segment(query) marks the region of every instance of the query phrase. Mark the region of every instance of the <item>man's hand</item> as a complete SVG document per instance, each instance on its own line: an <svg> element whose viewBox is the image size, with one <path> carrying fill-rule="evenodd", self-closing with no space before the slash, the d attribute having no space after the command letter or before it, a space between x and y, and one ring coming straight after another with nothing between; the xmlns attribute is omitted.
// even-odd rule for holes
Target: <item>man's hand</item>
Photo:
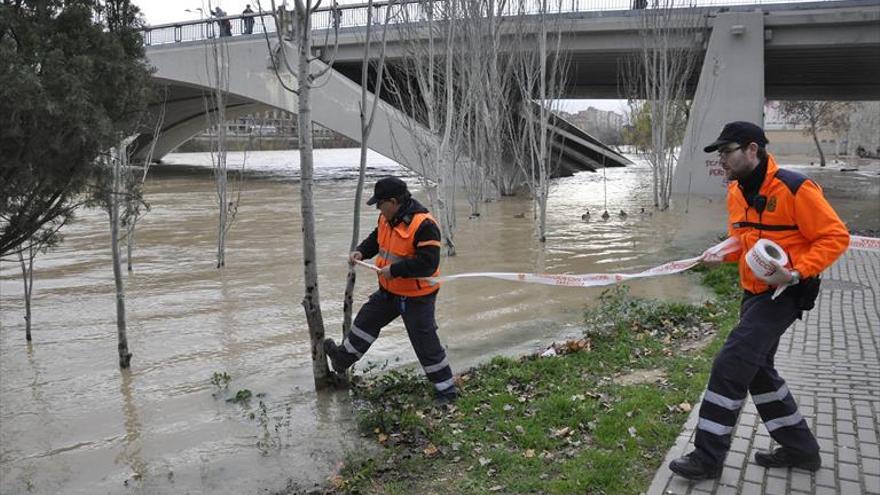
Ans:
<svg viewBox="0 0 880 495"><path fill-rule="evenodd" d="M349 259L349 263L350 265L354 265L356 260L357 261L362 261L363 257L362 253L358 251L354 251L350 253Z"/></svg>
<svg viewBox="0 0 880 495"><path fill-rule="evenodd" d="M394 277L391 272L391 266L390 264L385 266L379 271L379 275L385 278L390 279L394 278Z"/></svg>
<svg viewBox="0 0 880 495"><path fill-rule="evenodd" d="M777 265L777 270L768 277L767 276L766 282L768 285L776 287L780 286L787 285L793 281L794 277L790 270L788 268Z"/></svg>
<svg viewBox="0 0 880 495"><path fill-rule="evenodd" d="M713 267L718 265L722 263L724 259L724 254L713 253L708 250L703 252L700 258L701 263L705 265Z"/></svg>

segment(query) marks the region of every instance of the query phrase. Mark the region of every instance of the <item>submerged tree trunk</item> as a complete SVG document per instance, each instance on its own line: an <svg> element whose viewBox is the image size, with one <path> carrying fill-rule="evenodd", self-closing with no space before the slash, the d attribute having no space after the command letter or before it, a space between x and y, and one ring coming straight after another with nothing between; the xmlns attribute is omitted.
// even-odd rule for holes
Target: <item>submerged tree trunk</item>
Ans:
<svg viewBox="0 0 880 495"><path fill-rule="evenodd" d="M116 293L117 325L119 365L124 369L129 368L132 355L129 351L127 339L124 284L122 278L122 269L119 245L120 203L120 197L125 193L123 185L123 176L127 154L125 144L120 144L111 156L111 170L112 176L109 203L109 210L111 234L111 246L113 269Z"/></svg>
<svg viewBox="0 0 880 495"><path fill-rule="evenodd" d="M26 323L26 341L30 342L32 339L31 333L32 321L31 300L33 284L33 263L36 252L32 245L27 249L28 255L26 262L23 251L18 251L19 259L22 271L24 290L25 310L25 314L24 318Z"/></svg>
<svg viewBox="0 0 880 495"><path fill-rule="evenodd" d="M303 241L303 254L305 293L302 303L306 313L312 350L313 370L316 388L325 388L329 383L330 374L323 348L325 330L320 303L316 249L315 220L312 189L313 185L313 155L312 126L310 106L310 80L311 28L309 10L301 0L296 0L296 35L298 39L298 49L297 76L299 93L298 102L298 135L300 147L301 193L301 205Z"/></svg>

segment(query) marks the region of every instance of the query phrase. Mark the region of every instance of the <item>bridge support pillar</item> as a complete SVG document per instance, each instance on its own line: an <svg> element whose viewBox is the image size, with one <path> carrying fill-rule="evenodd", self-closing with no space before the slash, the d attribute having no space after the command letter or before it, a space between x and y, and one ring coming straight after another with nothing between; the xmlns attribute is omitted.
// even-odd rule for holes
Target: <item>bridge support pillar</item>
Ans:
<svg viewBox="0 0 880 495"><path fill-rule="evenodd" d="M679 160L673 179L673 192L706 196L724 195L726 191L724 174L719 164L716 153L708 154L703 152L703 147L716 139L725 123L738 120L752 122L763 126L764 84L764 30L763 13L759 11L739 13L719 13L715 19L686 129Z"/></svg>

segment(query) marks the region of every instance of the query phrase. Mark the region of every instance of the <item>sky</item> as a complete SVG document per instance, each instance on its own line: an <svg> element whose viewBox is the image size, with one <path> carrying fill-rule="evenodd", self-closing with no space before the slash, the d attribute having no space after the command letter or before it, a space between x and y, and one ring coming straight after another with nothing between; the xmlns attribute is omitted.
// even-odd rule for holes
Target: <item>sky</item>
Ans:
<svg viewBox="0 0 880 495"><path fill-rule="evenodd" d="M134 2L141 10L146 20L147 24L154 25L191 20L198 20L203 14L196 9L201 8L203 12L207 13L209 9L219 5L228 15L235 15L241 13L247 4L251 5L253 10L257 10L257 0L210 0L210 5L208 0L135 0ZM626 100L562 100L561 109L571 113L576 113L591 106L601 110L612 111L621 114L625 114ZM271 1L267 0L261 0L261 4L264 10L270 10ZM361 3L360 0L338 0L339 4L354 3ZM283 0L276 0L276 5L280 5Z"/></svg>

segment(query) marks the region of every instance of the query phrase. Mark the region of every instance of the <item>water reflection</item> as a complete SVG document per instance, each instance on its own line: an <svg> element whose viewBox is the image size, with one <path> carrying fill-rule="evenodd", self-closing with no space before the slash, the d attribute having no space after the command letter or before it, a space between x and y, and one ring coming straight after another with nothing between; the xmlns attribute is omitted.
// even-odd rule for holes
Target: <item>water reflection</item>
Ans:
<svg viewBox="0 0 880 495"><path fill-rule="evenodd" d="M24 343L19 274L11 263L0 268L0 493L128 493L244 493L279 489L290 483L306 487L322 482L346 451L362 448L345 393L316 394L312 389L309 339L302 306L301 228L295 152L250 153L248 165L257 171L247 179L223 271L214 269L215 189L205 168L155 167L145 193L153 209L140 223L133 273L128 276L129 344L134 353L133 372L121 374L117 367L114 301L105 213L84 209L58 249L37 259L35 270L33 347ZM550 194L547 246L535 241L529 201L513 197L486 204L481 218L468 220L462 202L457 240L460 256L442 259L444 274L478 271L536 271L578 273L639 270L671 259L695 255L724 232L724 202L692 199L690 214L674 210L647 215L637 214L643 206L650 211L650 168L639 165L602 174L579 174L558 181ZM437 311L440 334L456 371L497 354L515 355L581 331L581 312L602 290L534 286L495 280L471 279L446 284L441 290ZM339 335L350 231L357 150L317 154L319 182L315 186L322 305L328 336ZM386 327L366 358L396 366L417 362L400 322ZM707 297L690 274L633 282L633 294L695 300ZM831 199L846 221L879 222L865 205L877 205L877 178ZM361 271L355 295L356 310L377 284L374 276ZM371 178L398 170L394 164L373 155ZM242 388L262 395L246 406L226 401ZM227 372L232 378L228 390L218 391L209 383L213 372ZM364 235L375 223L376 211L365 207L361 221ZM199 163L200 156L176 155L170 161ZM606 206L613 215L606 222L597 217ZM594 213L588 221L580 219L586 209Z"/></svg>
<svg viewBox="0 0 880 495"><path fill-rule="evenodd" d="M125 433L122 441L124 445L122 450L116 458L114 462L128 465L131 471L131 479L137 481L147 474L147 464L141 454L142 445L141 438L141 424L132 391L132 371L127 370L120 370L120 393L122 400L122 412L124 420Z"/></svg>

